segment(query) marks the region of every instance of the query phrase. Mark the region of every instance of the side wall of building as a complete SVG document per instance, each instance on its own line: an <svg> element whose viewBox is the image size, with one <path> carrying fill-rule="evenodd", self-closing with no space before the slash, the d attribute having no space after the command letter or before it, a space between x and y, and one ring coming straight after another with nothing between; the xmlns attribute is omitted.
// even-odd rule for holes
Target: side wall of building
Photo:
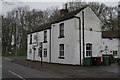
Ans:
<svg viewBox="0 0 120 80"><path fill-rule="evenodd" d="M101 27L102 25L100 19L99 19L90 7L88 7L86 8L75 16L79 16L81 19L81 56L82 60L81 60L83 63L83 53L85 56L85 57L89 57L90 56L86 56L86 45L88 43L92 44L92 57L95 57L102 56L101 51L100 53L101 49L102 43L101 45L102 39ZM85 48L84 46L85 53L84 54L83 51L83 13L82 13L84 10L84 44Z"/></svg>

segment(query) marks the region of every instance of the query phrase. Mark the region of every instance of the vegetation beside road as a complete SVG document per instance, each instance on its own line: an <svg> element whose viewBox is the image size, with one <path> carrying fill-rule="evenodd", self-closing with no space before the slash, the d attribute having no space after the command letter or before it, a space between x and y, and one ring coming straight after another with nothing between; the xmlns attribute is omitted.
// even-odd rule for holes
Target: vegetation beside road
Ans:
<svg viewBox="0 0 120 80"><path fill-rule="evenodd" d="M39 10L33 9L31 10L29 6L25 6L21 7L17 7L12 10L5 15L0 15L2 19L2 49L3 53L8 53L9 51L11 52L15 51L16 47L16 44L17 42L19 47L18 50L26 50L27 52L27 38L28 32L31 32L35 30L35 29L39 29L40 25L47 23L49 23L53 22L57 20L61 17L59 11L60 11L58 7L59 6L48 8L47 8L44 10ZM96 2L88 2L90 3L84 2L67 2L67 7L70 13L76 10L80 9L85 6L89 5L99 18L101 19L102 23L102 31L115 31L119 29L118 26L118 14L116 14L118 11L118 7L116 6L114 7L108 6L102 3ZM22 54L20 55L23 55L23 53L21 52ZM63 7L65 7L64 4ZM9 36L8 34L9 32Z"/></svg>
<svg viewBox="0 0 120 80"><path fill-rule="evenodd" d="M22 50L21 51L17 51L17 54L9 52L8 53L4 53L0 54L0 56L26 56L26 51Z"/></svg>

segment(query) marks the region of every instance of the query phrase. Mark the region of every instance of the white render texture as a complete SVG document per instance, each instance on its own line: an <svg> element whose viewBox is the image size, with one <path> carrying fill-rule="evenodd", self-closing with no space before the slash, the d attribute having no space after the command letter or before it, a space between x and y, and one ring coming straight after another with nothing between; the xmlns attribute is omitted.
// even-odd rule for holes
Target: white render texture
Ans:
<svg viewBox="0 0 120 80"><path fill-rule="evenodd" d="M117 55L118 53L118 55L113 57L117 58L119 55L119 39L117 38L109 39L111 38L103 38L102 41L102 50L103 50L102 54L113 54L112 50L113 51L118 51ZM107 45L107 50L106 48ZM106 49L106 50L105 51L105 49Z"/></svg>
<svg viewBox="0 0 120 80"><path fill-rule="evenodd" d="M30 42L30 34L28 34L28 41L27 54L27 59L34 60L41 61L41 56L40 58L39 51L38 50L40 46L39 45L41 41L43 44L42 51L42 55L43 61L48 62L49 62L50 57L49 59L50 54L49 56L50 52L50 30L48 29L46 30L40 31L40 32L31 33L32 35L32 43L36 42L34 39L34 35L37 33L38 35L38 43L37 41L38 45L38 46L35 47L36 49L34 54L33 45L35 44L29 44ZM44 39L44 31L47 31L47 43L43 43ZM47 50L47 57L44 57L44 51L45 47ZM32 49L32 53L30 53L30 51L28 50Z"/></svg>

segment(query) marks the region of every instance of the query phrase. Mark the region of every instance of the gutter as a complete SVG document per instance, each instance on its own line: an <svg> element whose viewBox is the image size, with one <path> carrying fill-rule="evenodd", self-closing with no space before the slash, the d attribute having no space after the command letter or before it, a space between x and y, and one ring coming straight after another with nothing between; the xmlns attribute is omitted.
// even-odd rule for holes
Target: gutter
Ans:
<svg viewBox="0 0 120 80"><path fill-rule="evenodd" d="M50 46L49 54L50 52L49 57L49 61L51 64L51 28L50 30L50 43L49 48Z"/></svg>

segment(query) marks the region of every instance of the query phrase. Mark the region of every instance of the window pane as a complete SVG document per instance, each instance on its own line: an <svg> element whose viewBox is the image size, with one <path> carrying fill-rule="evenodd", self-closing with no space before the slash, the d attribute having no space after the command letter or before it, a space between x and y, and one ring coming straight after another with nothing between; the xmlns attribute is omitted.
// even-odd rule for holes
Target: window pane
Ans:
<svg viewBox="0 0 120 80"><path fill-rule="evenodd" d="M64 23L61 23L60 26L60 36L64 36Z"/></svg>
<svg viewBox="0 0 120 80"><path fill-rule="evenodd" d="M113 51L113 54L114 56L117 55L117 51Z"/></svg>
<svg viewBox="0 0 120 80"><path fill-rule="evenodd" d="M60 57L63 56L64 56L64 44L60 44Z"/></svg>
<svg viewBox="0 0 120 80"><path fill-rule="evenodd" d="M30 36L30 44L32 44L32 33Z"/></svg>
<svg viewBox="0 0 120 80"><path fill-rule="evenodd" d="M44 41L47 41L47 31L44 31Z"/></svg>
<svg viewBox="0 0 120 80"><path fill-rule="evenodd" d="M92 56L92 44L86 44L86 56Z"/></svg>
<svg viewBox="0 0 120 80"><path fill-rule="evenodd" d="M64 44L60 44L60 50L64 50Z"/></svg>
<svg viewBox="0 0 120 80"><path fill-rule="evenodd" d="M64 56L64 51L60 51L60 56Z"/></svg>
<svg viewBox="0 0 120 80"><path fill-rule="evenodd" d="M29 53L31 54L32 53L32 49L29 49Z"/></svg>
<svg viewBox="0 0 120 80"><path fill-rule="evenodd" d="M44 57L47 57L47 49L44 49Z"/></svg>

